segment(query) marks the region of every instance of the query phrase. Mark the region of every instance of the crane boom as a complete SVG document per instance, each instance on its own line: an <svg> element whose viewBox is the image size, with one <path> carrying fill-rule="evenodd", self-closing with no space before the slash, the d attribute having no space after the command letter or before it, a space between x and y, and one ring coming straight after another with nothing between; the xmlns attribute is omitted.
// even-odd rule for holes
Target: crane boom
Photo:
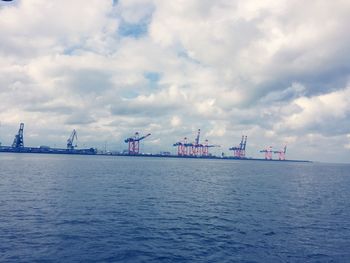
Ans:
<svg viewBox="0 0 350 263"><path fill-rule="evenodd" d="M14 148L19 148L24 147L24 140L23 135L24 127L24 123L20 123L20 127L17 134L15 136L12 146Z"/></svg>
<svg viewBox="0 0 350 263"><path fill-rule="evenodd" d="M77 148L77 145L74 145L74 140L78 140L77 133L75 129L74 128L70 136L67 140L67 149L73 150L76 146Z"/></svg>
<svg viewBox="0 0 350 263"><path fill-rule="evenodd" d="M136 140L136 141L140 141L150 136L151 134L150 133L137 139Z"/></svg>
<svg viewBox="0 0 350 263"><path fill-rule="evenodd" d="M197 145L199 145L200 135L200 129L198 129L197 138L196 136L195 143Z"/></svg>

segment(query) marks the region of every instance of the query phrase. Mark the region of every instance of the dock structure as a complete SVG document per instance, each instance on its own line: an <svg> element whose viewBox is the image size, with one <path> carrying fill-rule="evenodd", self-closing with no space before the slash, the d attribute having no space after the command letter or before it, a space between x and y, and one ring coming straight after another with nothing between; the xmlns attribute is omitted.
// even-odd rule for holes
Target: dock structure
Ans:
<svg viewBox="0 0 350 263"><path fill-rule="evenodd" d="M74 154L89 155L93 155L97 153L96 149L92 148L82 149L76 149L77 145L73 145L75 139L77 139L77 133L74 129L71 135L67 141L67 149L61 148L52 148L48 146L32 147L26 147L24 144L24 123L20 123L20 126L18 131L11 146L0 146L0 152L23 153L35 153L58 154Z"/></svg>
<svg viewBox="0 0 350 263"><path fill-rule="evenodd" d="M264 154L264 158L252 158L246 156L247 136L243 135L238 146L232 147L228 149L233 152L233 156L226 157L223 153L220 157L213 155L209 152L210 148L221 147L220 145L210 144L207 138L203 143L200 141L201 135L201 129L198 129L194 141L190 142L187 137L173 144L173 147L177 147L177 154L173 155L166 151L162 151L163 154L147 154L140 152L140 142L150 136L150 132L142 137L138 131L131 137L125 139L124 142L128 144L128 150L123 152L104 152L102 151L98 152L96 148L89 148L83 149L77 148L77 141L78 139L77 132L74 128L67 141L67 148L53 148L43 145L39 147L27 147L24 143L24 123L20 123L19 129L15 136L11 146L4 146L0 144L0 152L23 153L70 154L93 155L104 155L127 156L154 157L187 158L199 158L218 159L241 160L264 161L278 161L301 162L309 162L311 161L297 160L287 160L286 156L287 147L286 143L281 150L273 150L273 146L269 146L259 152ZM277 158L273 158L273 154L277 154Z"/></svg>

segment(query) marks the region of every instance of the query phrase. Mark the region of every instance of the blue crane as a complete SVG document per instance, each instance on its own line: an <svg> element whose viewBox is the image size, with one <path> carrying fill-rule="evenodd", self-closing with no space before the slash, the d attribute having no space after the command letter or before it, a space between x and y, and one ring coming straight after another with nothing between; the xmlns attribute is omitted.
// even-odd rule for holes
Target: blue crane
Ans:
<svg viewBox="0 0 350 263"><path fill-rule="evenodd" d="M15 136L12 146L14 148L23 148L24 146L24 140L23 136L24 128L24 123L20 123L20 127L17 134Z"/></svg>
<svg viewBox="0 0 350 263"><path fill-rule="evenodd" d="M75 150L73 149L78 146L75 144L74 146L74 140L78 140L77 133L75 129L74 128L70 136L67 140L67 149L71 150Z"/></svg>
<svg viewBox="0 0 350 263"><path fill-rule="evenodd" d="M234 157L237 158L245 158L247 139L247 138L248 137L243 135L240 143L239 146L237 146L229 148L229 150L235 151L234 152Z"/></svg>

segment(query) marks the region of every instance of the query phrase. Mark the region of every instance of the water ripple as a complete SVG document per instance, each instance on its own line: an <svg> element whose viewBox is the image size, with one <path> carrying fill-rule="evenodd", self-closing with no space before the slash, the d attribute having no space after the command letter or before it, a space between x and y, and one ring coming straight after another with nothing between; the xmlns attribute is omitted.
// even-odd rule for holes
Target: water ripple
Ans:
<svg viewBox="0 0 350 263"><path fill-rule="evenodd" d="M350 188L350 165L302 164L226 161L214 160L183 160L86 156L19 155L20 161L4 153L0 158L0 262L7 262L303 262L346 262L350 257Z"/></svg>

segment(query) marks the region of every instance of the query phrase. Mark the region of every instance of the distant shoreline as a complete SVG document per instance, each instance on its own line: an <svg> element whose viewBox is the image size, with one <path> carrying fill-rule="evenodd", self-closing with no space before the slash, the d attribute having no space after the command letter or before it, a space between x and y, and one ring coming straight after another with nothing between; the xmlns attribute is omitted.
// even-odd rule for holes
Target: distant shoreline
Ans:
<svg viewBox="0 0 350 263"><path fill-rule="evenodd" d="M189 159L204 159L227 160L250 161L282 162L293 162L312 163L312 161L306 160L282 160L274 159L250 158L248 157L244 158L240 158L225 156L226 157L214 156L184 156L174 155L152 154L142 154L134 155L114 153L98 153L94 152L90 149L77 149L71 150L51 148L49 149L51 150L31 147L26 147L22 149L17 149L11 148L4 146L0 146L0 153L10 153L19 154L23 153L32 154L46 154L53 155L51 154L64 155L84 155L111 156L133 157L162 158L166 158Z"/></svg>

